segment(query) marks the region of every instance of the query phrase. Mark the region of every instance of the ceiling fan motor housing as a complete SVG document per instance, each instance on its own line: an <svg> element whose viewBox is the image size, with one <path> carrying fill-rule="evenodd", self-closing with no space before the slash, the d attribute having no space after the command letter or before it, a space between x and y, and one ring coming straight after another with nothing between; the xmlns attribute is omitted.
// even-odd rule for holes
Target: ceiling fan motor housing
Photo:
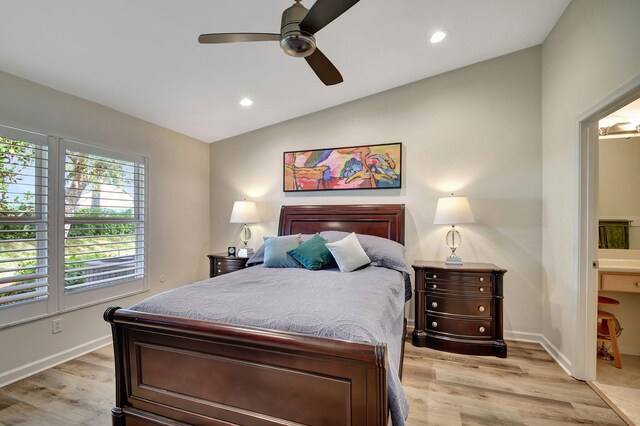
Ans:
<svg viewBox="0 0 640 426"><path fill-rule="evenodd" d="M313 35L300 30L299 25L309 10L297 2L285 10L282 15L281 37L280 44L285 53L294 57L305 57L310 55L316 50L316 42Z"/></svg>

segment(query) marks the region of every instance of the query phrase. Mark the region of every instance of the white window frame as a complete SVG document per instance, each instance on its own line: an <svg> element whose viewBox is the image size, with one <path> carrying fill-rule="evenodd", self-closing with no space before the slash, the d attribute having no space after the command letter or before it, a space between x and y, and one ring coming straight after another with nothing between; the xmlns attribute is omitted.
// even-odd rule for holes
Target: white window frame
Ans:
<svg viewBox="0 0 640 426"><path fill-rule="evenodd" d="M0 307L0 328L35 319L44 317L57 310L56 284L57 264L55 249L51 243L52 237L55 233L55 222L53 212L55 211L57 199L55 192L55 182L57 178L57 166L55 159L57 155L57 144L55 138L42 134L0 125L0 135L6 138L38 144L47 147L47 166L48 180L47 193L48 197L47 208L47 238L48 242L47 253L48 280L48 293L46 298L31 300Z"/></svg>
<svg viewBox="0 0 640 426"><path fill-rule="evenodd" d="M98 146L6 126L0 124L0 134L4 137L48 146L48 189L47 220L49 293L47 298L24 302L0 307L0 329L89 306L103 303L148 291L149 287L148 273L149 255L148 235L149 229L149 158L142 155ZM144 164L144 180L140 187L145 197L142 208L144 233L140 240L143 247L143 277L135 280L118 282L103 286L89 287L80 291L65 292L64 282L65 274L64 266L65 222L65 157L67 149L114 159Z"/></svg>
<svg viewBox="0 0 640 426"><path fill-rule="evenodd" d="M58 277L56 281L60 283L57 287L61 310L68 310L96 304L140 293L148 290L148 211L148 158L136 154L124 152L66 139L60 139L58 164L63 167L67 150L76 151L91 155L144 164L145 172L144 181L141 187L144 195L144 203L142 210L144 217L144 234L140 241L144 248L144 273L143 278L134 280L93 287L71 292L65 292L64 282L65 278L64 264L65 240L65 218L64 201L58 207L57 221L58 237L56 244L60 255ZM64 200L64 176L60 177L59 182L61 194L59 201Z"/></svg>

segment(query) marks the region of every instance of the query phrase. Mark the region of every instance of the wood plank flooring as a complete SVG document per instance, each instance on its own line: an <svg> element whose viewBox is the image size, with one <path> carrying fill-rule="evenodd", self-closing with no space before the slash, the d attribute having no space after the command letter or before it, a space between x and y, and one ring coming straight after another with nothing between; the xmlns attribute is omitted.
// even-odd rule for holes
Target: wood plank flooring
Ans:
<svg viewBox="0 0 640 426"><path fill-rule="evenodd" d="M607 397L635 424L640 425L640 356L626 355L622 354L622 369L615 368L612 361L597 360L597 379L594 385Z"/></svg>
<svg viewBox="0 0 640 426"><path fill-rule="evenodd" d="M411 405L408 425L553 425L566 424L599 425L624 425L620 419L589 386L566 375L538 344L509 342L509 358L477 357L452 354L406 345L403 384ZM111 425L110 410L114 402L113 358L111 345L0 389L0 425L32 425L36 426L75 425Z"/></svg>
<svg viewBox="0 0 640 426"><path fill-rule="evenodd" d="M110 345L103 348L19 381L0 389L0 425L58 426L85 425L111 425L110 409L114 405L115 397L113 350Z"/></svg>
<svg viewBox="0 0 640 426"><path fill-rule="evenodd" d="M509 355L507 359L452 354L423 348L416 348L408 343L405 347L403 386L411 404L411 409L408 420L408 425L568 425L572 424L589 425L621 425L625 424L609 406L586 384L567 375L537 343L508 342Z"/></svg>

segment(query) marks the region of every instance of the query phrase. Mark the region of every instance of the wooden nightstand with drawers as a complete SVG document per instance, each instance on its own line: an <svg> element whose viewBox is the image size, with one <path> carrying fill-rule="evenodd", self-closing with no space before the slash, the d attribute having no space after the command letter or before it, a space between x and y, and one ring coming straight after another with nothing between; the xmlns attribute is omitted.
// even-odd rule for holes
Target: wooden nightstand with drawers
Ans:
<svg viewBox="0 0 640 426"><path fill-rule="evenodd" d="M416 346L423 346L444 351L474 355L492 355L503 358L507 357L507 347L503 339L503 276L507 271L492 264L478 263L465 263L460 266L447 265L443 262L416 261L413 267L415 271L415 328L412 335L412 343Z"/></svg>
<svg viewBox="0 0 640 426"><path fill-rule="evenodd" d="M248 258L232 256L228 256L227 253L220 253L214 254L207 255L210 262L210 278L239 270L245 268Z"/></svg>

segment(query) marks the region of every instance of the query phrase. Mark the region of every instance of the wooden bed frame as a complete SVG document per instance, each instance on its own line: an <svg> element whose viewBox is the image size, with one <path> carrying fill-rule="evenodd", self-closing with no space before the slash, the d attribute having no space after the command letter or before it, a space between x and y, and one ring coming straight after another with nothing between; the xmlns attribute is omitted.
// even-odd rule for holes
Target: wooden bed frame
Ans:
<svg viewBox="0 0 640 426"><path fill-rule="evenodd" d="M388 420L387 386L386 373L388 362L386 345L350 342L300 334L138 312L114 307L106 310L104 317L112 326L115 359L116 381L116 405L112 410L113 425L231 425L386 425ZM282 206L278 235L310 233L328 230L351 231L388 238L404 244L404 205L369 205Z"/></svg>

